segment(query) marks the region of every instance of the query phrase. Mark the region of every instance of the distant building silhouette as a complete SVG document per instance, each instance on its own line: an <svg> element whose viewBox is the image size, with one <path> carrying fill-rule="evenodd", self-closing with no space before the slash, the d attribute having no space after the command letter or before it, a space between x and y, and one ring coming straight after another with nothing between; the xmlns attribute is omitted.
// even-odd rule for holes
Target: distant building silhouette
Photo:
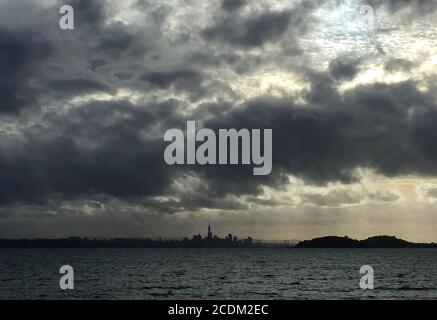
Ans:
<svg viewBox="0 0 437 320"><path fill-rule="evenodd" d="M27 239L16 240L4 239L0 239L0 248L230 248L273 247L289 247L288 244L281 245L270 243L264 243L260 241L254 242L251 237L240 240L237 236L230 233L225 237L221 239L218 235L213 235L211 225L211 220L209 220L206 238L202 238L202 234L193 235L192 239L184 238L181 240L164 240L160 238L156 240L148 239L125 239L121 238L105 239L92 239L77 237L72 237L65 239L35 239L31 240Z"/></svg>
<svg viewBox="0 0 437 320"><path fill-rule="evenodd" d="M212 240L213 236L211 231L211 227L210 218L209 220L208 229L207 238L208 240Z"/></svg>

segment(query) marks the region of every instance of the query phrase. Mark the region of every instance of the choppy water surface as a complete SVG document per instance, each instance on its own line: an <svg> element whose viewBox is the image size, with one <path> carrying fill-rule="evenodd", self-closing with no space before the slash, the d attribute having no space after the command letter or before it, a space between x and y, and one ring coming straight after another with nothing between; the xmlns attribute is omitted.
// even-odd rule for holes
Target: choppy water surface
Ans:
<svg viewBox="0 0 437 320"><path fill-rule="evenodd" d="M437 250L419 249L197 249L17 249L0 249L0 299L365 299L437 299ZM59 289L59 267L67 263L75 268L75 290L65 292ZM375 289L371 291L362 291L359 286L360 275L359 270L362 265L371 265L375 272Z"/></svg>

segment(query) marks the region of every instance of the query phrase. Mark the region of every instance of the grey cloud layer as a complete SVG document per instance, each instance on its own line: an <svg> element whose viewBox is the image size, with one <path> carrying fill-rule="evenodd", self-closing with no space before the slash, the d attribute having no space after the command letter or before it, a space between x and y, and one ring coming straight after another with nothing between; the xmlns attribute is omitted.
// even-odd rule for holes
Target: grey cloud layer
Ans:
<svg viewBox="0 0 437 320"><path fill-rule="evenodd" d="M222 112L212 117L210 112L204 126L215 129L224 128L271 128L275 131L273 156L274 172L269 178L250 177L250 167L240 166L182 168L166 166L162 159L164 147L162 136L167 128L177 127L184 128L185 121L194 117L180 114L183 109L176 100L154 105L135 106L126 101L89 103L58 116L48 117L43 125L31 129L21 138L4 145L0 159L3 181L8 187L0 199L4 202L15 200L22 201L32 201L58 193L68 197L96 194L107 194L119 197L137 197L164 194L171 181L184 171L200 174L209 186L202 193L214 195L257 193L261 184L279 187L287 182L286 175L291 174L317 184L333 181L352 182L355 178L355 169L361 167L372 168L387 176L416 173L427 175L437 175L437 153L435 149L437 112L430 97L419 92L411 81L395 85L378 84L358 88L346 93L343 98L329 100L330 106L312 104L302 105L295 104L291 99L259 98L231 108L216 106ZM340 97L334 91L331 97Z"/></svg>
<svg viewBox="0 0 437 320"><path fill-rule="evenodd" d="M201 208L244 209L245 205L225 197L231 195L260 194L262 185L280 188L287 184L289 174L299 177L310 184L322 184L333 181L349 182L356 181L356 168L369 168L387 176L406 174L437 175L436 129L437 121L436 98L431 91L421 91L413 80L392 84L377 83L359 86L341 93L338 88L343 82L354 79L360 72L360 59L331 59L326 70L314 70L304 67L289 71L299 73L309 87L295 96L263 96L246 100L234 92L228 78L218 79L215 72L226 70L225 76L232 74L236 83L239 75L254 73L263 66L281 65L281 56L286 59L289 46L299 49L298 40L315 20L312 14L318 2L278 10L253 8L248 1L218 1L210 19L197 30L197 34L169 36L166 21L172 20L172 10L163 5L152 7L148 0L134 3L155 20L131 25L111 20L113 1L70 1L77 13L76 30L68 34L56 29L57 14L49 15L34 26L0 27L0 117L14 117L18 123L24 111L34 112L38 122L20 129L19 134L0 137L0 201L3 206L33 203L44 205L52 198L73 200L103 196L136 201L159 212L173 212L185 208L194 209ZM240 166L212 167L167 167L163 160L163 132L172 127L184 128L185 121L194 119L211 128L273 128L273 174L267 177L252 177L250 167ZM172 182L193 174L203 181L202 195L179 194L179 201L157 202L151 197L172 195ZM118 98L107 101L77 102L73 107L71 100L91 94L113 94L122 89L140 91L153 97L142 97L138 103ZM400 70L407 73L414 69L415 62L390 60L385 63L386 70ZM265 45L277 45L274 57L264 51ZM56 113L44 114L45 105L57 106ZM34 3L28 10L36 13L42 10ZM288 35L286 47L281 40ZM394 3L389 7L398 10Z"/></svg>
<svg viewBox="0 0 437 320"><path fill-rule="evenodd" d="M45 60L52 52L52 48L51 44L38 34L30 31L16 31L5 29L0 30L0 68L1 72L0 79L0 92L1 98L0 113L17 113L22 109L33 105L35 100L37 99L44 89L39 87L32 80L38 79L38 67L42 60Z"/></svg>

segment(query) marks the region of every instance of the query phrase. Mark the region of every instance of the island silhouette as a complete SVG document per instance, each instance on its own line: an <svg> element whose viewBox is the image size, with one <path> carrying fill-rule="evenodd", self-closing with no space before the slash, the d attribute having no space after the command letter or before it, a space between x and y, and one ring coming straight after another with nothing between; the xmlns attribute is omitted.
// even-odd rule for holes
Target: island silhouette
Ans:
<svg viewBox="0 0 437 320"><path fill-rule="evenodd" d="M364 240L360 240L352 239L347 236L344 237L332 236L323 237L299 242L295 247L298 248L437 248L437 244L433 243L414 243L391 236L384 235L382 236L378 236L370 237Z"/></svg>

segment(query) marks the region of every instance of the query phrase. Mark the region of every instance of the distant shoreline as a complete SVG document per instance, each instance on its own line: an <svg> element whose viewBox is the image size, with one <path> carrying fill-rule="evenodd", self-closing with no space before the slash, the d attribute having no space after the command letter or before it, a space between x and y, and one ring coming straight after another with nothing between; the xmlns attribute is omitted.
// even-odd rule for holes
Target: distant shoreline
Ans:
<svg viewBox="0 0 437 320"><path fill-rule="evenodd" d="M122 249L135 248L198 248L204 249L215 248L231 249L232 248L293 248L297 249L304 248L318 248L353 249L388 248L414 248L418 249L437 248L437 243L413 243L391 236L379 236L373 237L363 240L357 240L346 237L341 237L331 236L302 241L294 245L287 243L271 243L239 241L235 242L197 241L184 239L182 240L162 240L140 239L124 239L120 238L104 240L73 237L62 239L0 239L0 249L39 249L98 248L118 248Z"/></svg>
<svg viewBox="0 0 437 320"><path fill-rule="evenodd" d="M224 239L204 239L198 240L194 239L172 240L133 239L124 239L120 238L104 240L100 239L94 239L71 237L72 238L60 239L0 239L0 249L29 249L44 248L48 249L76 248L161 248L229 248L290 248L294 246L286 243L277 243L255 242L245 240L227 241Z"/></svg>

